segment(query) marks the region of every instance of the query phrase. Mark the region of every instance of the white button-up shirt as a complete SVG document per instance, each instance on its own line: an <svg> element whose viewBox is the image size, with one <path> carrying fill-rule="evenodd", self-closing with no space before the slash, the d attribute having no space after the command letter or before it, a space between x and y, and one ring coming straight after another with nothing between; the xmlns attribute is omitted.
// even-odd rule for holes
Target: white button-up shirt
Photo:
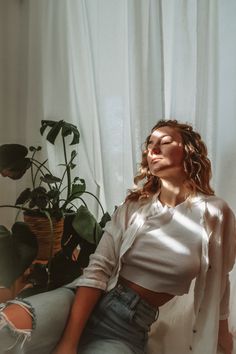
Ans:
<svg viewBox="0 0 236 354"><path fill-rule="evenodd" d="M217 354L218 328L219 320L228 318L229 312L229 287L228 273L232 268L235 260L236 244L235 217L228 205L221 199L214 196L199 195L193 199L198 199L202 217L200 221L203 226L202 241L201 268L199 275L192 283L189 293L182 296L177 296L160 308L160 315L157 321L153 324L149 339L148 354ZM153 197L147 201L133 202L127 202L118 207L111 220L105 227L105 231L94 254L90 256L90 263L81 276L72 283L75 286L87 286L109 291L116 285L122 264L122 257L133 244L137 231L144 224L145 220L152 210Z"/></svg>

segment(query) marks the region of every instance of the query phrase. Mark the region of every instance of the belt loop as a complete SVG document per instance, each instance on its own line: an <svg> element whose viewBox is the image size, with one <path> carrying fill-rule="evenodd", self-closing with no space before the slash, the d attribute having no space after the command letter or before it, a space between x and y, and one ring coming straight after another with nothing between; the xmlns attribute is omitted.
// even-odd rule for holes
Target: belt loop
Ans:
<svg viewBox="0 0 236 354"><path fill-rule="evenodd" d="M140 296L139 295L134 293L134 295L135 295L130 304L130 309L135 309L135 308L139 302L140 300Z"/></svg>
<svg viewBox="0 0 236 354"><path fill-rule="evenodd" d="M130 288L126 286L121 283L118 283L116 286L116 290L121 296L121 297L125 303L129 306L129 308L133 310L136 307L140 300L141 299L139 295Z"/></svg>

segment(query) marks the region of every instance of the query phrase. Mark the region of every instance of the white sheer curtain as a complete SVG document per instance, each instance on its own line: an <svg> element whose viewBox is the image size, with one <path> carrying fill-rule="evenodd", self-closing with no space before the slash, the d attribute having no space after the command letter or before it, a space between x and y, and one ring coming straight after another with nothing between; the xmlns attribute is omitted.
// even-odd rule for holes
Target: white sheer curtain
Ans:
<svg viewBox="0 0 236 354"><path fill-rule="evenodd" d="M8 41L11 33L9 47L5 48L5 58L3 65L8 66L8 57L12 55L12 48L17 47L17 54L12 65L16 74L11 77L6 73L6 79L13 88L17 86L19 90L7 90L8 103L2 107L2 125L6 120L10 123L1 135L1 142L8 142L14 139L18 141L32 144L40 139L37 128L41 119L64 119L78 125L81 135L81 143L79 149L79 163L76 173L85 178L88 183L88 189L96 193L106 208L110 211L123 200L127 189L132 186L132 179L139 161L141 144L150 128L163 113L163 79L161 10L160 1L114 0L61 0L21 1L11 0L2 2L2 19L5 24L3 42ZM56 155L52 155L52 149L48 146L51 165L60 158ZM8 112L12 101L16 108L15 112ZM16 45L19 39L25 44L21 47ZM6 20L3 14L4 10L9 14ZM9 27L15 28L10 32ZM4 93L5 87L0 89ZM19 106L23 107L21 112Z"/></svg>
<svg viewBox="0 0 236 354"><path fill-rule="evenodd" d="M12 141L31 144L42 142L37 129L41 119L65 119L77 124L81 132L81 138L78 173L88 181L89 185L111 212L114 205L122 201L128 187L132 186L132 179L140 154L140 147L150 127L162 116L172 117L191 122L199 129L207 143L213 163L214 177L213 181L216 192L227 200L236 211L235 185L236 167L233 163L235 155L235 91L236 51L233 40L235 29L236 6L234 1L213 0L203 1L189 0L169 1L143 0L42 0L1 0L0 5L1 26L0 114L2 128L0 134L1 144ZM11 186L11 192L17 188L16 183L8 180L6 186ZM9 194L4 187L2 191L9 202ZM50 164L55 163L54 155ZM6 183L1 178L1 186Z"/></svg>
<svg viewBox="0 0 236 354"><path fill-rule="evenodd" d="M106 208L111 212L114 206L122 201L128 188L132 186L132 179L139 161L141 145L149 130L160 117L171 117L190 122L200 131L208 146L214 173L213 184L217 194L225 199L236 212L236 165L234 161L236 157L236 125L235 121L236 107L236 46L234 37L236 32L236 2L231 0L57 0L0 0L0 143L16 142L28 144L41 144L38 128L42 119L64 119L77 125L81 133L77 174L86 179L89 189L99 197ZM1 178L1 203L14 202L16 195L25 186L23 181L16 182ZM60 153L48 146L47 151L52 168L60 161ZM14 213L0 209L1 223L11 224ZM232 274L234 289L235 285L234 270Z"/></svg>
<svg viewBox="0 0 236 354"><path fill-rule="evenodd" d="M197 1L193 0L187 1L183 0L177 1L169 0L163 2L163 9L165 86L166 116L176 117L181 120L192 122L201 133L207 144L213 167L213 183L216 193L228 201L236 212L236 166L234 162L236 151L236 143L235 139L236 129L235 115L236 111L235 101L236 95L236 84L234 79L236 68L236 47L233 38L236 28L236 2L230 0L226 2L222 0Z"/></svg>
<svg viewBox="0 0 236 354"><path fill-rule="evenodd" d="M236 213L236 166L235 162L236 148L236 123L235 119L236 111L236 84L235 80L236 68L236 46L233 39L233 34L236 30L236 2L219 0L177 1L169 0L163 2L163 32L164 54L165 90L165 106L166 116L175 117L184 121L190 121L201 133L208 147L213 169L213 186L217 194L227 201ZM230 325L235 334L234 353L236 353L236 302L235 298L236 288L236 265L231 273L231 310Z"/></svg>

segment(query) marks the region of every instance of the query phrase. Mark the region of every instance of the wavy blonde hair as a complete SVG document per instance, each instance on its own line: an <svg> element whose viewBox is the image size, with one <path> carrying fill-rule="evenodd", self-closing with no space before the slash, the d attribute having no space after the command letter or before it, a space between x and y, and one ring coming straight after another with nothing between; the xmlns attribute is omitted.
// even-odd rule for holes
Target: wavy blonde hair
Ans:
<svg viewBox="0 0 236 354"><path fill-rule="evenodd" d="M159 191L161 186L161 182L159 178L151 174L148 166L147 157L147 148L152 133L156 130L162 127L170 127L176 129L181 135L184 147L184 169L187 177L185 182L192 196L199 192L209 195L214 195L214 192L210 185L210 180L212 175L211 168L211 163L207 156L207 148L204 142L203 142L199 133L193 130L192 126L188 124L178 122L177 120L160 120L152 129L150 134L146 139L142 153L142 159L138 173L134 178L134 182L137 187L132 190L130 190L126 200L135 200L147 198Z"/></svg>

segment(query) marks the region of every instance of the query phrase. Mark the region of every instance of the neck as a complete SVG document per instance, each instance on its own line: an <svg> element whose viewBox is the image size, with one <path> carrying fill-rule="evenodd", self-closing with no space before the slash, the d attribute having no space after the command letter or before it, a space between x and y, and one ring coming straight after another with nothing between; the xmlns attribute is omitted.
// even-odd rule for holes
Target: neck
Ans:
<svg viewBox="0 0 236 354"><path fill-rule="evenodd" d="M161 180L162 184L161 183L161 188L159 196L159 199L163 205L165 205L173 207L181 203L185 200L186 200L189 195L189 190L185 187L184 180L180 181L174 180L175 181L165 180Z"/></svg>

